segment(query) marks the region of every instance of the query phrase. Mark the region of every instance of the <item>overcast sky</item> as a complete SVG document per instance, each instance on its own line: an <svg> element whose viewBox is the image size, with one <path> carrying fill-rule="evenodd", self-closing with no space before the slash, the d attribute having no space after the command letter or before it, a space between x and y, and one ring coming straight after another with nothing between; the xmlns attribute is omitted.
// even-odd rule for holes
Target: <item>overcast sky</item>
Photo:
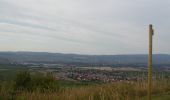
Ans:
<svg viewBox="0 0 170 100"><path fill-rule="evenodd" d="M154 40L154 53L163 53L170 54L170 0L0 0L0 51L33 51L66 53L89 54L144 54L148 53L148 26L151 22L154 26L155 31Z"/></svg>

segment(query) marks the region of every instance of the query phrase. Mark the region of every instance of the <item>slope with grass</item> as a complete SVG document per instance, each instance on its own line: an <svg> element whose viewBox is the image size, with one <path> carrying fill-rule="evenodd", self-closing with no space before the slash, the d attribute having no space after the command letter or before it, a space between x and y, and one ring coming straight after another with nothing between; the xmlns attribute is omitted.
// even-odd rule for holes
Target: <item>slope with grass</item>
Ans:
<svg viewBox="0 0 170 100"><path fill-rule="evenodd" d="M116 82L118 83L114 83L99 85L86 86L75 88L69 88L55 92L39 92L41 91L27 92L28 91L22 92L23 93L17 95L17 100L146 100L147 96L147 86L146 82ZM155 81L153 87L153 100L169 100L170 96L170 81L168 80L163 80L159 81Z"/></svg>

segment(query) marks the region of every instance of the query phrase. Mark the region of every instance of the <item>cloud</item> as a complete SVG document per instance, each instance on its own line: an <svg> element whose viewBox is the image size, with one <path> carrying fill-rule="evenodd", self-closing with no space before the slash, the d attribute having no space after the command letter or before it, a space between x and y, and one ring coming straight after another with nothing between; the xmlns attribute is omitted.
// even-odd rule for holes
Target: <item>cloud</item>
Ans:
<svg viewBox="0 0 170 100"><path fill-rule="evenodd" d="M2 50L7 50L42 51L71 53L96 54L118 54L141 53L147 53L148 43L148 24L152 23L154 24L155 32L154 41L155 53L170 53L170 47L166 46L169 41L169 32L170 15L168 12L170 9L170 0L161 1L159 0L129 0L127 1L119 0L57 0L1 0L0 3L1 8L0 11L0 29ZM22 39L29 37L31 39ZM13 39L12 43L10 39Z"/></svg>

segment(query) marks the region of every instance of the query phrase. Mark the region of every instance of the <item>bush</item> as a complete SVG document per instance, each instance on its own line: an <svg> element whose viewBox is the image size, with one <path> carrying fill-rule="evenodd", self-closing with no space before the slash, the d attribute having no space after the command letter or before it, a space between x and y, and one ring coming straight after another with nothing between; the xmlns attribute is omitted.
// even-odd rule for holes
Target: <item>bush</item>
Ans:
<svg viewBox="0 0 170 100"><path fill-rule="evenodd" d="M31 86L30 87L31 83L31 76L29 72L27 71L21 71L17 73L16 78L14 81L15 83L15 88L21 90L25 89L29 89Z"/></svg>
<svg viewBox="0 0 170 100"><path fill-rule="evenodd" d="M17 73L16 78L14 81L15 82L15 86L14 86L16 90L24 90L31 91L35 90L46 91L55 91L59 89L59 87L57 81L55 79L54 75L51 73L47 73L46 75L40 74L31 75L30 72L26 71L19 71L21 72Z"/></svg>
<svg viewBox="0 0 170 100"><path fill-rule="evenodd" d="M52 73L48 73L44 76L40 74L37 74L33 76L32 77L32 82L31 80L33 90L35 90L36 88L36 90L39 89L37 90L44 91L55 91L59 89L58 83Z"/></svg>

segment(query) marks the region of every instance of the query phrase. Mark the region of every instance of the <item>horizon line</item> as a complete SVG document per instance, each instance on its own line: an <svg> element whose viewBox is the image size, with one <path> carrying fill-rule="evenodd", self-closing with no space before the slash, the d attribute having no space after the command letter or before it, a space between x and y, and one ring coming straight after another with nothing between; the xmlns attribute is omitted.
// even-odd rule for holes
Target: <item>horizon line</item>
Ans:
<svg viewBox="0 0 170 100"><path fill-rule="evenodd" d="M131 54L133 53L125 54L121 53L123 54L92 54L78 53L71 53L57 52L43 51L0 51L0 53L6 52L17 53L44 53L57 54L62 54L75 55L83 55L96 56L105 56L118 55L148 55L148 53L137 53ZM153 55L170 55L170 54L164 53L153 53Z"/></svg>

